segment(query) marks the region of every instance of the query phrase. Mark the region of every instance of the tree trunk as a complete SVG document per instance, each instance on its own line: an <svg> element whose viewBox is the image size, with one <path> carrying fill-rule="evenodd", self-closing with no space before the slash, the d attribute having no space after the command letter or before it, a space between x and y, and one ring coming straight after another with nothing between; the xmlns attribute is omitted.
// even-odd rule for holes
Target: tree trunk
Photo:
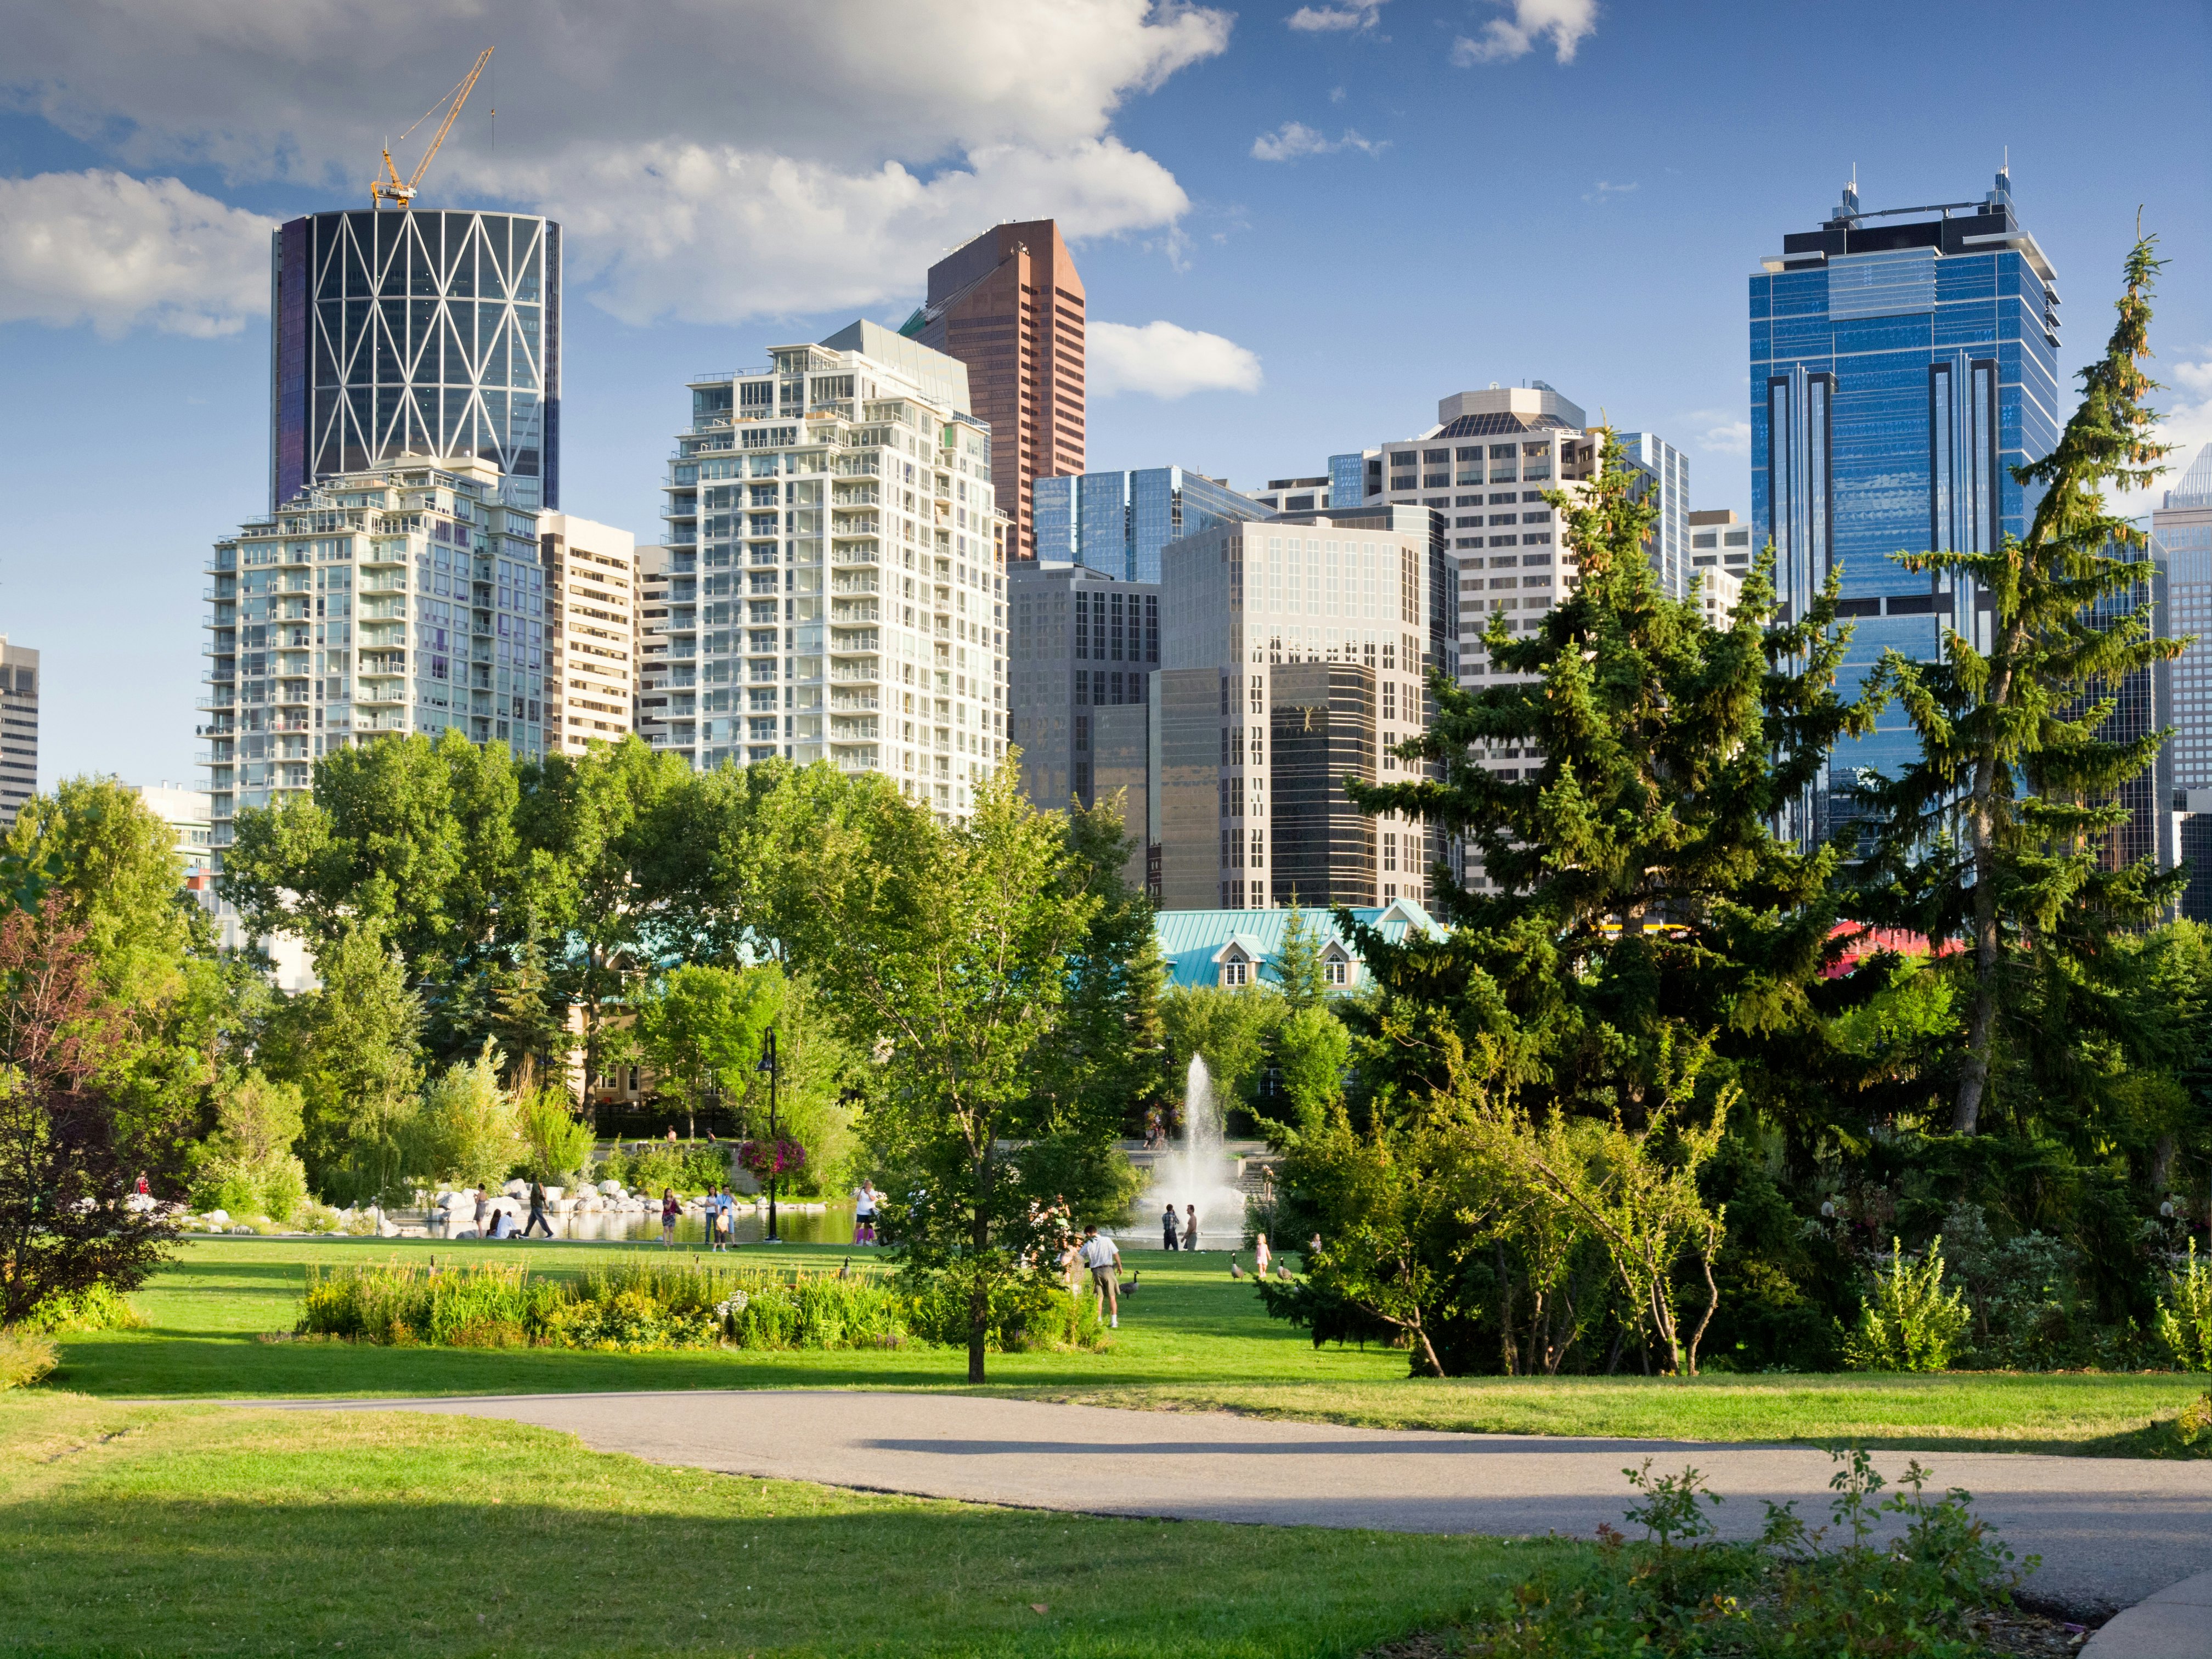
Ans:
<svg viewBox="0 0 2212 1659"><path fill-rule="evenodd" d="M1410 1328L1411 1334L1418 1340L1431 1376L1441 1379L1446 1376L1424 1326L1416 1325Z"/></svg>
<svg viewBox="0 0 2212 1659"><path fill-rule="evenodd" d="M1975 1135L1985 1091L1995 1021L1999 945L1993 820L1997 761L1993 744L1977 758L1972 791L1967 800L1967 820L1974 867L1973 920L1976 980L1967 1048L1961 1070L1954 1109L1954 1133ZM1991 678L1987 707L2002 708L2008 705L2012 670L2009 665L2019 647L2022 631L2016 622L2006 632L1999 660L2005 664Z"/></svg>
<svg viewBox="0 0 2212 1659"><path fill-rule="evenodd" d="M1702 1266L1709 1292L1708 1303L1695 1329L1692 1334L1687 1349L1688 1375L1697 1376L1698 1349L1717 1305L1719 1295L1713 1273L1713 1261L1717 1247L1717 1239L1710 1235L1702 1258Z"/></svg>
<svg viewBox="0 0 2212 1659"><path fill-rule="evenodd" d="M968 1377L969 1383L981 1384L986 1381L986 1358L989 1323L989 1285L982 1269L988 1246L989 1159L988 1148L975 1164L975 1205L971 1219L971 1243L975 1256L971 1278Z"/></svg>

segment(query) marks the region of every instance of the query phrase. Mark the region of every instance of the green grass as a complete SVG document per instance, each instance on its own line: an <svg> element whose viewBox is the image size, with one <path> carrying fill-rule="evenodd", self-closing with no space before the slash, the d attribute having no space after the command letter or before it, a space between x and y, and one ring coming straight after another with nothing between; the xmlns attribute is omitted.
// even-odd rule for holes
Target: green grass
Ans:
<svg viewBox="0 0 2212 1659"><path fill-rule="evenodd" d="M1142 1281L1107 1352L992 1355L992 1391L1134 1407L1229 1410L1382 1427L1735 1441L1849 1441L1890 1448L2069 1451L2142 1456L2169 1449L2158 1424L2203 1392L2205 1379L2166 1374L1710 1376L1691 1381L1614 1378L1410 1380L1402 1352L1313 1347L1304 1335L1265 1317L1250 1283L1231 1281L1221 1255L1127 1252ZM473 1350L261 1342L258 1334L289 1330L296 1316L304 1263L425 1257L529 1261L534 1271L561 1274L657 1246L536 1242L526 1245L234 1238L187 1241L172 1267L132 1298L148 1328L66 1338L54 1385L106 1397L254 1398L748 1387L964 1388L964 1353L950 1350L617 1354L545 1349ZM750 1266L830 1267L852 1253L839 1247L743 1248L733 1259Z"/></svg>
<svg viewBox="0 0 2212 1659"><path fill-rule="evenodd" d="M137 1405L34 1391L0 1395L0 1653L64 1656L314 1653L435 1654L1022 1655L1092 1659L1203 1655L1234 1659L1309 1659L1354 1655L1417 1629L1464 1621L1501 1588L1582 1547L1478 1539L1105 1519L883 1496L672 1468L584 1450L568 1435L468 1419Z"/></svg>

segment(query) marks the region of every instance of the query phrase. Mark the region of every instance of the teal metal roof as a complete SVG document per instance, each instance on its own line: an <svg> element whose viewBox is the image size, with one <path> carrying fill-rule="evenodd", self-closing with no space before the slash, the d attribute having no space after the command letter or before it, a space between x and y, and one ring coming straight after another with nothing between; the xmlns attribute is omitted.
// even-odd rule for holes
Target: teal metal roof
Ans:
<svg viewBox="0 0 2212 1659"><path fill-rule="evenodd" d="M1172 984L1192 987L1219 983L1219 955L1234 941L1248 958L1262 963L1256 977L1262 982L1278 982L1272 959L1279 951L1292 912L1286 908L1233 910L1164 910L1155 913L1156 936ZM1400 899L1385 907L1352 909L1353 918L1395 943L1415 928L1441 939L1445 931L1418 902ZM1331 911L1306 908L1299 912L1324 947L1333 939L1356 961L1358 955L1337 928Z"/></svg>

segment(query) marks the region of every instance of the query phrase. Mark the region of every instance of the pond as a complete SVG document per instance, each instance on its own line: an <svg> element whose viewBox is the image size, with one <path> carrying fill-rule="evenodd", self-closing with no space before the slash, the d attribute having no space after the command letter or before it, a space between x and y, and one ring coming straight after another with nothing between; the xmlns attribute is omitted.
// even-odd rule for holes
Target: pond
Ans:
<svg viewBox="0 0 2212 1659"><path fill-rule="evenodd" d="M658 1210L547 1216L555 1237L579 1241L656 1241L660 1231ZM821 1208L804 1209L779 1205L779 1231L785 1243L817 1244L851 1244L854 1235L854 1207L849 1202ZM765 1209L757 1212L740 1211L735 1218L734 1240L738 1244L758 1243L767 1232ZM703 1216L686 1212L678 1218L676 1236L678 1244L704 1247L707 1242ZM454 1229L433 1227L434 1236L453 1237ZM474 1236L472 1221L459 1230Z"/></svg>

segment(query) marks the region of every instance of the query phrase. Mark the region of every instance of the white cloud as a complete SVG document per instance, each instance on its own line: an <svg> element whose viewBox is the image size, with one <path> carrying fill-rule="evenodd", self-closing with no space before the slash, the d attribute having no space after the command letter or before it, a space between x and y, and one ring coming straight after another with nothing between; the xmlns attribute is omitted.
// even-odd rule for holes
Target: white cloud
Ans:
<svg viewBox="0 0 2212 1659"><path fill-rule="evenodd" d="M1223 336L1184 328L1161 319L1137 326L1094 320L1089 325L1086 348L1086 376L1089 392L1100 398L1124 392L1143 392L1164 399L1179 398L1194 392L1218 390L1257 392L1263 380L1260 358Z"/></svg>
<svg viewBox="0 0 2212 1659"><path fill-rule="evenodd" d="M1349 149L1376 156L1389 147L1389 141L1370 141L1349 128L1338 138L1329 139L1326 134L1296 121L1286 121L1274 132L1261 135L1254 141L1249 154L1255 159L1269 161L1286 161L1309 155L1327 154Z"/></svg>
<svg viewBox="0 0 2212 1659"><path fill-rule="evenodd" d="M858 0L794 7L781 0L638 0L619 8L577 0L387 0L373 30L343 0L302 0L272 10L257 0L110 0L65 19L46 0L0 0L0 36L10 42L0 103L36 112L140 169L184 161L213 164L231 178L360 186L383 141L441 94L486 40L499 51L423 186L425 204L506 203L566 216L575 268L605 274L607 302L631 319L661 314L719 319L864 303L913 289L941 250L1013 215L1059 217L1073 234L1173 229L1188 202L1165 167L1115 139L1111 123L1121 103L1226 48L1231 17L1215 9L1140 0Z"/></svg>
<svg viewBox="0 0 2212 1659"><path fill-rule="evenodd" d="M1747 419L1740 418L1728 411L1714 410L1692 410L1686 418L1690 423L1701 428L1694 440L1698 449L1713 453L1747 457L1750 450L1751 426Z"/></svg>
<svg viewBox="0 0 2212 1659"><path fill-rule="evenodd" d="M1585 203L1603 205L1638 190L1638 183L1632 181L1624 185L1613 184L1604 180L1600 180L1595 183L1592 191L1584 194L1582 198Z"/></svg>
<svg viewBox="0 0 2212 1659"><path fill-rule="evenodd" d="M1477 38L1460 37L1454 41L1451 60L1460 66L1516 59L1528 54L1547 36L1552 42L1558 64L1571 64L1580 42L1595 32L1598 9L1597 0L1493 0L1493 3L1510 8L1512 16L1491 19Z"/></svg>
<svg viewBox="0 0 2212 1659"><path fill-rule="evenodd" d="M639 324L663 315L702 323L868 307L913 289L920 276L944 251L1003 219L1055 216L1068 237L1099 236L1174 222L1188 206L1182 189L1159 163L1109 137L1051 155L1008 146L985 150L925 179L895 161L863 174L767 152L672 143L611 152L585 173L564 170L527 179L522 191L562 219L580 253L576 274L597 282L599 301L617 316Z"/></svg>
<svg viewBox="0 0 2212 1659"><path fill-rule="evenodd" d="M1319 33L1372 30L1377 26L1381 7L1387 0L1349 0L1344 4L1304 5L1285 20L1287 27L1294 31Z"/></svg>
<svg viewBox="0 0 2212 1659"><path fill-rule="evenodd" d="M2200 362L2179 361L2151 366L2167 389L2151 395L2150 404L2162 415L2156 430L2157 441L2174 447L2163 462L2167 470L2146 489L2107 496L2108 509L2122 516L2136 517L2160 506L2166 492L2178 486L2181 476L2204 447L2212 444L2212 357Z"/></svg>
<svg viewBox="0 0 2212 1659"><path fill-rule="evenodd" d="M63 327L88 322L111 338L142 324L170 332L204 337L233 333L267 309L270 220L230 207L169 178L143 180L113 171L92 170L0 179L0 321L31 320Z"/></svg>

